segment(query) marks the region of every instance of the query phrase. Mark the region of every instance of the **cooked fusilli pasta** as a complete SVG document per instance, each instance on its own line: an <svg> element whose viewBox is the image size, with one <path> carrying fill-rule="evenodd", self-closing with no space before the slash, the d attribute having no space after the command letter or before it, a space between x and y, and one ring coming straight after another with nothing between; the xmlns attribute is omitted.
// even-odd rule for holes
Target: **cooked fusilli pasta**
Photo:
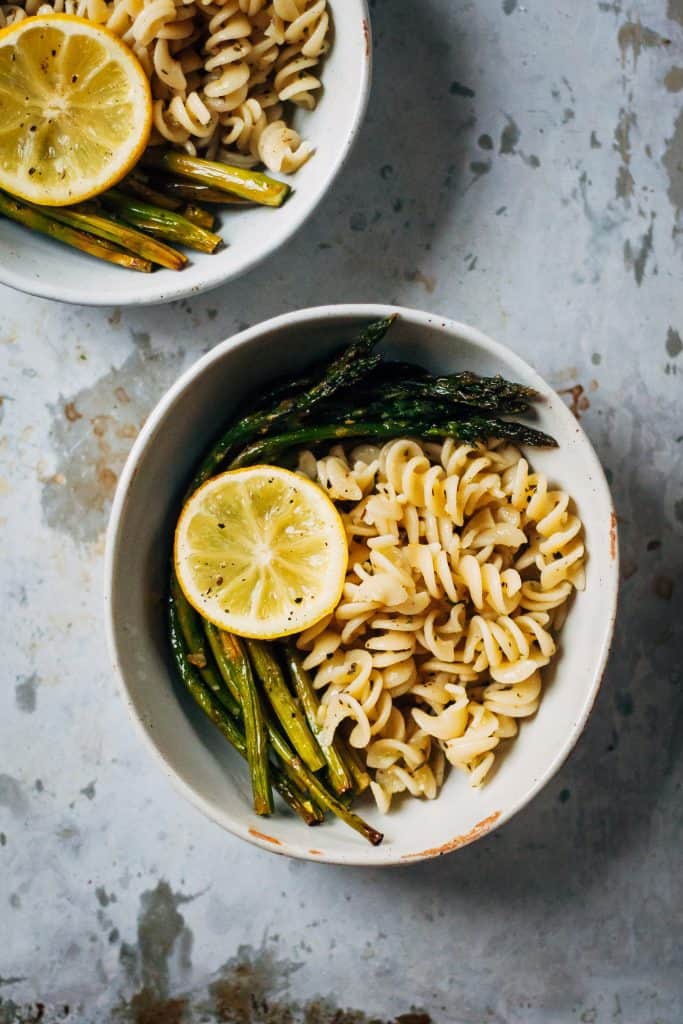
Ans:
<svg viewBox="0 0 683 1024"><path fill-rule="evenodd" d="M364 445L347 450L339 445L317 460L310 450L299 454L299 471L314 479L340 507L349 540L349 566L342 598L333 614L297 638L321 696L320 725L328 742L341 726L352 746L362 752L373 778L372 791L381 810L388 811L394 793L434 798L443 780L446 762L466 772L473 787L481 785L493 765L498 744L517 735L517 720L535 714L542 694L541 671L556 653L556 638L570 593L584 586L582 525L566 493L550 489L545 476L532 471L518 449L506 444L468 445L447 438L443 444L424 444L402 437L379 447ZM287 10L287 0L275 6Z"/></svg>
<svg viewBox="0 0 683 1024"><path fill-rule="evenodd" d="M318 64L329 47L330 17L326 0L112 0L20 0L15 4L0 4L0 28L30 15L56 12L78 15L108 27L133 48L151 82L154 104L152 145L166 143L190 153L240 166L253 167L263 163L270 171L293 173L309 159L315 150L290 124L293 107L312 109L321 86Z"/></svg>

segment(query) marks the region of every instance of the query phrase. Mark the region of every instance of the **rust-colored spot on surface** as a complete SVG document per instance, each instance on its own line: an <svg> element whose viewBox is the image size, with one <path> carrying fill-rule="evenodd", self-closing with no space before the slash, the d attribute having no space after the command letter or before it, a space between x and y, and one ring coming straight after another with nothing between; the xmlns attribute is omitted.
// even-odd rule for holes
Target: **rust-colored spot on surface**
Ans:
<svg viewBox="0 0 683 1024"><path fill-rule="evenodd" d="M674 587L674 581L670 576L657 576L654 580L654 591L657 596L663 600L670 601L673 595Z"/></svg>
<svg viewBox="0 0 683 1024"><path fill-rule="evenodd" d="M104 492L112 494L115 489L118 478L116 473L108 466L98 466L97 471L97 478Z"/></svg>
<svg viewBox="0 0 683 1024"><path fill-rule="evenodd" d="M617 555L617 520L615 512L613 511L610 516L610 529L609 533L610 551L610 556L613 561Z"/></svg>
<svg viewBox="0 0 683 1024"><path fill-rule="evenodd" d="M275 845L282 845L281 841L276 838L272 837L257 830L251 827L248 831L253 836L257 838L271 843Z"/></svg>
<svg viewBox="0 0 683 1024"><path fill-rule="evenodd" d="M403 855L402 860L440 856L465 846L479 839L489 832L500 816L501 812L496 811L475 825L469 832L453 838L441 846L424 850L418 853Z"/></svg>
<svg viewBox="0 0 683 1024"><path fill-rule="evenodd" d="M564 395L570 395L569 407L571 411L578 420L580 419L580 414L585 411L590 407L590 401L586 395L584 387L580 383L568 388L562 389L557 393Z"/></svg>
<svg viewBox="0 0 683 1024"><path fill-rule="evenodd" d="M64 408L64 415L69 422L75 422L78 420L82 419L82 415L77 409L74 402L68 402Z"/></svg>
<svg viewBox="0 0 683 1024"><path fill-rule="evenodd" d="M309 854L317 856L322 856L322 851L315 849L310 849L308 850Z"/></svg>
<svg viewBox="0 0 683 1024"><path fill-rule="evenodd" d="M368 23L366 19L363 19L363 25L362 23L363 32L365 43L365 53L367 59L370 55L370 35Z"/></svg>
<svg viewBox="0 0 683 1024"><path fill-rule="evenodd" d="M186 1018L185 1010L188 1002L185 998L158 999L154 993L144 990L132 997L130 1008L135 1024L181 1024Z"/></svg>
<svg viewBox="0 0 683 1024"><path fill-rule="evenodd" d="M125 424L116 430L116 436L122 439L136 439L138 432L138 428L133 424Z"/></svg>

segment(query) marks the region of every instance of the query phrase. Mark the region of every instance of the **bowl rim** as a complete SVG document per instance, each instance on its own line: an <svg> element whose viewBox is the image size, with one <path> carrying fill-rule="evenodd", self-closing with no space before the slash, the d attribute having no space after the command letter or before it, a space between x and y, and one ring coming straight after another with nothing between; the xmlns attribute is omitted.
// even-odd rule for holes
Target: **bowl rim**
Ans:
<svg viewBox="0 0 683 1024"><path fill-rule="evenodd" d="M203 281L193 284L183 284L183 274L159 270L156 275L165 282L149 295L136 287L134 279L123 277L121 290L115 297L109 292L104 294L60 283L45 282L40 278L28 281L18 272L4 266L0 259L0 284L32 296L88 307L127 307L159 305L195 296L219 287L245 274L283 248L315 212L334 184L352 152L364 121L371 91L373 60L373 43L372 26L367 0L352 0L356 5L365 45L364 59L361 64L358 98L352 116L349 131L343 145L330 165L319 193L313 201L303 206L276 244L254 255L236 268L225 274L220 271L220 259L214 271L208 263Z"/></svg>
<svg viewBox="0 0 683 1024"><path fill-rule="evenodd" d="M585 452L585 464L609 512L611 528L609 569L604 582L604 599L601 603L606 615L591 684L587 691L579 714L545 770L506 808L482 822L468 834L442 848L419 850L412 854L382 854L381 846L370 856L363 843L347 852L311 852L305 842L299 844L273 839L251 829L244 823L226 814L219 813L190 785L183 780L159 749L137 712L119 661L111 595L113 586L122 518L140 458L153 440L159 426L176 401L194 381L229 352L249 344L263 334L314 321L365 318L370 321L396 313L401 319L416 325L436 328L484 349L490 355L504 359L508 366L528 378L541 394L556 393L530 365L511 349L466 323L411 308L385 304L350 303L326 305L291 311L258 323L222 341L197 360L177 378L150 413L127 458L116 489L106 535L104 563L104 605L107 646L120 693L138 732L178 792L213 822L239 838L270 852L310 861L352 866L385 867L417 863L466 846L499 828L526 806L553 778L570 755L584 729L602 683L612 644L618 601L619 555L616 511L605 474L590 439L564 402L557 407L558 414L579 438Z"/></svg>

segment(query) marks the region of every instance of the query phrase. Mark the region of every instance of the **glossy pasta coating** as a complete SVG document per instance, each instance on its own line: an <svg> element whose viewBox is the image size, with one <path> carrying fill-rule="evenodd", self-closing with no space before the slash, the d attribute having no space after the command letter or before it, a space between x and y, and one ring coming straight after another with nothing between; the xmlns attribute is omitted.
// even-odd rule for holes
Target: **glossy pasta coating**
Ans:
<svg viewBox="0 0 683 1024"><path fill-rule="evenodd" d="M499 443L466 445L447 438L443 444L422 444L403 437L381 446L336 447L319 459L308 450L299 454L299 470L318 482L342 510L351 555L342 599L333 614L297 639L321 696L321 724L330 738L340 725L363 756L373 777L372 789L380 809L387 811L396 792L433 798L441 787L447 762L465 772L473 786L480 786L493 765L499 743L518 734L517 720L535 714L542 695L542 670L556 654L557 636L571 591L584 588L584 548L581 523L565 493L550 488L544 475L533 472L517 448Z"/></svg>
<svg viewBox="0 0 683 1024"><path fill-rule="evenodd" d="M111 29L133 48L151 82L154 104L152 144L168 144L183 151L247 168L263 164L271 171L294 172L308 160L315 150L291 125L291 111L296 107L312 110L321 87L319 63L329 47L330 17L326 0L174 0L25 0L16 4L0 4L0 28L33 14L58 12L79 15Z"/></svg>

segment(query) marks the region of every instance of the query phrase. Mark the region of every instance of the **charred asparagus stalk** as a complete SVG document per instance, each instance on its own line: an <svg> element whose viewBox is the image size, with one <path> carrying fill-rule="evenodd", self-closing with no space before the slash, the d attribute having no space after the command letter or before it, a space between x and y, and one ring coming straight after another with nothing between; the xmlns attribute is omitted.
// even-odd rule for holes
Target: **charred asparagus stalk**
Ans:
<svg viewBox="0 0 683 1024"><path fill-rule="evenodd" d="M247 760L247 747L244 735L235 721L218 702L203 683L196 669L187 659L175 605L172 598L169 603L169 633L176 666L183 683L193 699L242 757ZM308 824L316 824L320 818L301 795L286 775L275 767L272 771L273 783L282 797L299 816Z"/></svg>
<svg viewBox="0 0 683 1024"><path fill-rule="evenodd" d="M375 846L382 841L383 836L347 807L327 790L317 777L308 769L301 759L291 748L279 729L271 720L267 719L268 736L274 753L290 780L294 781L302 792L322 808L330 811L357 831ZM235 696L234 664L219 661L218 666L225 681Z"/></svg>
<svg viewBox="0 0 683 1024"><path fill-rule="evenodd" d="M202 619L186 599L173 573L171 584L171 595L178 625L184 644L183 655L189 663L196 668L206 686L216 698L235 719L241 715L241 706L226 687L213 661L211 651L207 647L207 639L201 623Z"/></svg>
<svg viewBox="0 0 683 1024"><path fill-rule="evenodd" d="M152 263L148 260L122 250L112 243L96 238L92 235L64 224L48 213L34 209L0 192L0 214L31 229L100 259L129 269L147 273L153 271Z"/></svg>
<svg viewBox="0 0 683 1024"><path fill-rule="evenodd" d="M311 730L316 738L327 766L330 783L335 792L339 795L349 792L353 787L353 782L345 765L338 741L328 744L323 743L321 739L321 728L318 721L319 702L309 675L303 665L303 660L292 643L283 644L283 654L290 678Z"/></svg>
<svg viewBox="0 0 683 1024"><path fill-rule="evenodd" d="M135 173L124 179L118 186L119 190L129 195L137 197L156 206L173 211L181 211L183 204L181 199L172 197L154 188L147 179Z"/></svg>
<svg viewBox="0 0 683 1024"><path fill-rule="evenodd" d="M129 226L102 216L94 212L89 212L79 207L73 208L50 208L49 216L67 226L84 231L96 237L113 243L122 248L151 262L175 271L181 270L188 262L187 257L171 247ZM30 209L37 210L32 205Z"/></svg>
<svg viewBox="0 0 683 1024"><path fill-rule="evenodd" d="M210 623L206 623L206 633L220 669L228 672L234 685L243 720L249 766L251 775L255 811L260 814L272 813L272 797L268 780L268 759L267 734L260 700L255 686L251 668L238 639L218 629Z"/></svg>
<svg viewBox="0 0 683 1024"><path fill-rule="evenodd" d="M193 223L198 225L209 231L213 231L216 224L216 219L213 214L194 203L188 203L183 209L183 215Z"/></svg>
<svg viewBox="0 0 683 1024"><path fill-rule="evenodd" d="M192 484L193 490L212 475L231 450L248 444L256 438L267 435L279 424L294 422L309 415L317 404L330 397L341 388L351 387L378 364L380 358L371 351L385 335L395 317L390 317L368 326L351 345L329 363L313 383L302 389L294 381L290 396L283 397L275 406L256 411L232 424L203 461ZM249 464L244 460L240 465Z"/></svg>
<svg viewBox="0 0 683 1024"><path fill-rule="evenodd" d="M259 172L199 158L171 151L158 153L151 149L143 159L144 165L190 180L262 205L280 207L291 191L289 185Z"/></svg>
<svg viewBox="0 0 683 1024"><path fill-rule="evenodd" d="M247 639L246 644L250 660L284 732L297 754L311 771L317 771L325 766L325 760L315 737L307 725L306 718L288 690L282 671L269 645L261 641L251 639Z"/></svg>
<svg viewBox="0 0 683 1024"><path fill-rule="evenodd" d="M354 420L350 415L344 424L303 425L285 434L267 437L250 445L231 461L230 468L234 469L258 463L275 463L289 449L328 440L342 440L355 437L365 437L377 439L388 439L405 434L413 436L439 440L449 436L469 443L492 438L502 438L521 444L536 446L557 447L557 442L547 434L522 424L478 416L462 421L446 421L437 424L419 419L399 418L378 421Z"/></svg>
<svg viewBox="0 0 683 1024"><path fill-rule="evenodd" d="M178 202L178 209L182 206L183 201L208 204L216 204L232 206L249 206L250 202L235 195L230 194L200 183L184 179L172 178L161 175L151 179L155 189L170 199Z"/></svg>
<svg viewBox="0 0 683 1024"><path fill-rule="evenodd" d="M178 212L160 208L126 195L116 189L111 189L99 197L102 204L127 223L145 232L202 252L213 253L222 243L221 237L193 223Z"/></svg>

